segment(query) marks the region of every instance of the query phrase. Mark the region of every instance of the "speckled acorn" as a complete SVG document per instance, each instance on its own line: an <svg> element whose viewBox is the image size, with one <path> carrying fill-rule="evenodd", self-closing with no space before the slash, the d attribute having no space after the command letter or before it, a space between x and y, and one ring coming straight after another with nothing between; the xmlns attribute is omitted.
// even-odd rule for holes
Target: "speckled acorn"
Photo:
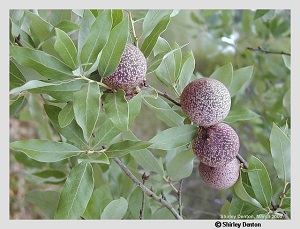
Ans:
<svg viewBox="0 0 300 229"><path fill-rule="evenodd" d="M224 166L216 167L211 167L200 162L198 168L199 174L200 176L207 185L216 189L227 189L234 185L238 179L239 175L240 168L240 164L238 159L235 159L231 161L231 162Z"/></svg>
<svg viewBox="0 0 300 229"><path fill-rule="evenodd" d="M181 108L188 118L198 126L207 127L214 125L224 120L228 114L230 109L231 103L231 97L229 92L225 85L216 79L204 77L193 81L186 86L183 91L180 97Z"/></svg>
<svg viewBox="0 0 300 229"><path fill-rule="evenodd" d="M109 76L104 78L102 82L110 87L115 90L122 89L126 91L131 90L143 84L146 74L147 69L147 65L146 60L142 52L135 46L130 44L126 44L126 46L122 55L118 66L114 72Z"/></svg>
<svg viewBox="0 0 300 229"><path fill-rule="evenodd" d="M227 124L223 123L220 123L213 126L206 128L200 128L197 137L193 141L192 148L197 158L203 163L209 166L213 167L217 167L225 165L232 161L238 153L240 145L239 142L239 138L237 134L233 128Z"/></svg>

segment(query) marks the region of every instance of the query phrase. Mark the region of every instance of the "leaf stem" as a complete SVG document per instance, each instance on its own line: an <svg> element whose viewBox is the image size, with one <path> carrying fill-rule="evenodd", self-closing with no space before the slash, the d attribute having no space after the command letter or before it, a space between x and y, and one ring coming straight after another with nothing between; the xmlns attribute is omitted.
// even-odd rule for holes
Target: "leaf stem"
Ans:
<svg viewBox="0 0 300 229"><path fill-rule="evenodd" d="M167 99L176 105L180 107L181 107L181 104L169 96L166 92L162 92L156 89L149 85L146 85L145 87L156 90L156 91L158 94L159 95Z"/></svg>
<svg viewBox="0 0 300 229"><path fill-rule="evenodd" d="M141 182L137 179L120 159L116 158L113 159L121 168L136 185L141 188L144 193L155 200L160 203L168 209L169 209L176 219L182 220L183 219L177 212L169 202L158 196L153 192L150 190Z"/></svg>
<svg viewBox="0 0 300 229"><path fill-rule="evenodd" d="M133 41L135 46L138 47L138 36L137 38L136 33L134 25L134 21L132 17L131 11L126 11L128 14L130 20L132 35L134 41Z"/></svg>

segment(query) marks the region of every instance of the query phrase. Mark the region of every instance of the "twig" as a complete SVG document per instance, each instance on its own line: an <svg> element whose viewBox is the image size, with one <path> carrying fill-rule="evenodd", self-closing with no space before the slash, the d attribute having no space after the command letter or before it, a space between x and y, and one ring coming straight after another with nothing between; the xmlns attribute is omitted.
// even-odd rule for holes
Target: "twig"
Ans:
<svg viewBox="0 0 300 229"><path fill-rule="evenodd" d="M145 203L146 197L144 192L142 192L142 206L140 212L140 218L141 220L144 219L144 213ZM147 177L145 173L144 172L142 176L143 184L144 186L145 184L145 183L149 178L149 174Z"/></svg>
<svg viewBox="0 0 300 229"><path fill-rule="evenodd" d="M170 203L169 203L162 198L158 196L153 192L150 190L137 179L126 166L127 165L123 164L121 160L117 158L114 158L114 160L120 167L137 186L140 187L145 194L160 203L168 209L169 209L176 219L182 220L183 219L177 212Z"/></svg>
<svg viewBox="0 0 300 229"><path fill-rule="evenodd" d="M242 163L244 168L247 169L249 168L249 166L245 159L239 154L237 154L236 158Z"/></svg>
<svg viewBox="0 0 300 229"><path fill-rule="evenodd" d="M178 191L174 185L172 184L171 180L166 178L167 177L163 177L163 178L172 188L175 192L177 195Z"/></svg>
<svg viewBox="0 0 300 229"><path fill-rule="evenodd" d="M248 50L253 51L258 51L262 52L266 54L278 54L292 56L290 55L292 54L281 51L275 51L263 50L259 45L257 48L247 47Z"/></svg>
<svg viewBox="0 0 300 229"><path fill-rule="evenodd" d="M172 98L165 92L164 93L156 89L149 85L147 85L144 87L150 88L156 90L156 91L158 94L158 95L162 96L170 101L176 105L180 107L181 107L181 104Z"/></svg>
<svg viewBox="0 0 300 229"><path fill-rule="evenodd" d="M134 26L134 21L132 17L131 11L127 11L130 21L131 25L133 40L135 41L133 41L135 46L138 47L138 36L137 38Z"/></svg>
<svg viewBox="0 0 300 229"><path fill-rule="evenodd" d="M181 179L179 183L179 185L177 194L178 204L179 204L178 209L179 215L182 216L182 210L183 210L181 194L182 190L183 179Z"/></svg>

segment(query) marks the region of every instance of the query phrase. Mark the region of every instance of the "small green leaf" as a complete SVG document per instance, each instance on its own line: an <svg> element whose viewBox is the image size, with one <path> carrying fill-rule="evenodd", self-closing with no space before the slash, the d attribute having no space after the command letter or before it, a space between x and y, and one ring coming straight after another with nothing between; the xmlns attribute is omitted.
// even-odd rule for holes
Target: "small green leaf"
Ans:
<svg viewBox="0 0 300 229"><path fill-rule="evenodd" d="M60 21L55 27L65 32L65 33L69 33L73 32L77 30L80 30L81 28L80 26L70 21Z"/></svg>
<svg viewBox="0 0 300 229"><path fill-rule="evenodd" d="M98 15L98 16L92 25L87 38L82 48L80 56L81 63L84 64L83 69L85 71L87 71L92 65L96 60L99 53L102 50L106 43L108 39L112 24L111 10L105 10L104 12Z"/></svg>
<svg viewBox="0 0 300 229"><path fill-rule="evenodd" d="M271 201L273 194L271 182L267 171L264 165L259 159L254 156L251 156L249 163L248 174L250 182L256 197L259 202L265 207L270 206Z"/></svg>
<svg viewBox="0 0 300 229"><path fill-rule="evenodd" d="M126 18L112 29L109 36L108 41L102 51L99 64L98 66L98 70L101 76L102 77L106 77L112 74L116 69L119 63L127 42L129 30L129 20L127 16Z"/></svg>
<svg viewBox="0 0 300 229"><path fill-rule="evenodd" d="M158 133L158 134L149 141L149 142L153 144L148 148L167 150L169 150L181 147L187 145L192 142L192 141L196 136L198 132L198 128L196 126L192 125L182 125L184 126L174 127L170 128Z"/></svg>
<svg viewBox="0 0 300 229"><path fill-rule="evenodd" d="M29 11L25 11L26 15L29 16L30 20L30 30L36 35L40 42L44 41L47 37L48 38L50 33L53 28L53 26L42 18L37 14L32 13Z"/></svg>
<svg viewBox="0 0 300 229"><path fill-rule="evenodd" d="M290 115L291 109L291 93L290 89L288 89L285 94L283 98L282 104L286 111L287 111L288 115Z"/></svg>
<svg viewBox="0 0 300 229"><path fill-rule="evenodd" d="M106 154L104 153L93 152L92 154L84 154L80 155L80 157L78 159L78 163L84 162L95 163L106 164L110 164L109 160Z"/></svg>
<svg viewBox="0 0 300 229"><path fill-rule="evenodd" d="M112 28L113 28L123 20L123 10L118 10L114 9L113 11L112 9L112 17L113 21Z"/></svg>
<svg viewBox="0 0 300 229"><path fill-rule="evenodd" d="M57 28L55 29L56 33L56 40L54 44L54 47L55 49L62 59L66 64L68 66L73 70L74 70L78 67L77 50L73 42L69 36L63 31Z"/></svg>
<svg viewBox="0 0 300 229"><path fill-rule="evenodd" d="M14 88L19 87L22 85L26 83L26 80L22 73L18 68L14 62L10 61L9 78L9 88L10 90Z"/></svg>
<svg viewBox="0 0 300 229"><path fill-rule="evenodd" d="M104 105L105 112L108 118L112 120L112 121L118 129L123 130L124 130L128 129L129 119L129 106L127 101L125 98L125 94L123 90L118 90L117 92L113 93L107 94L105 98L105 107Z"/></svg>
<svg viewBox="0 0 300 229"><path fill-rule="evenodd" d="M154 29L161 20L172 13L174 11L170 10L151 10L153 9L149 10L148 11L143 21L142 27L142 31L143 31L140 37L142 38L140 39L144 39L149 36L149 35Z"/></svg>
<svg viewBox="0 0 300 229"><path fill-rule="evenodd" d="M73 101L74 115L76 120L79 126L82 128L84 135L86 141L89 141L94 130L98 119L100 114L101 107L101 103L100 99L102 93L100 92L99 85L95 82L88 82L88 83L82 86L81 90L74 93L74 103Z"/></svg>
<svg viewBox="0 0 300 229"><path fill-rule="evenodd" d="M45 171L37 172L33 173L32 175L42 178L46 179L47 178L53 177L57 179L61 179L66 177L66 174L64 172L57 170L43 170Z"/></svg>
<svg viewBox="0 0 300 229"><path fill-rule="evenodd" d="M92 144L93 148L104 146L110 143L110 141L114 139L117 135L121 133L121 131L116 127L112 121L105 116L105 119L101 120L101 123L99 128L95 133L95 138L93 143Z"/></svg>
<svg viewBox="0 0 300 229"><path fill-rule="evenodd" d="M253 66L249 66L237 70L233 72L233 78L231 83L228 89L230 93L231 97L232 97L246 87L250 80L253 72Z"/></svg>
<svg viewBox="0 0 300 229"><path fill-rule="evenodd" d="M290 176L291 170L290 172L291 161L290 156L291 144L290 140L284 132L274 123L273 124L269 141L270 141L270 145L271 153L274 162L274 166L277 172L278 177L284 182L290 182Z"/></svg>
<svg viewBox="0 0 300 229"><path fill-rule="evenodd" d="M218 80L224 84L228 89L230 85L231 85L233 76L233 67L231 62L228 63L228 64L221 67L215 70L210 77Z"/></svg>
<svg viewBox="0 0 300 229"><path fill-rule="evenodd" d="M166 29L170 21L170 16L165 16L155 27L149 35L150 36L147 36L142 44L141 49L146 59L149 55L150 55L157 41L157 40L161 33L163 33Z"/></svg>
<svg viewBox="0 0 300 229"><path fill-rule="evenodd" d="M90 199L94 188L94 184L93 171L92 166L88 163L80 163L73 168L70 173L61 191L60 197L57 210L55 214L55 219L77 219L83 214Z"/></svg>
<svg viewBox="0 0 300 229"><path fill-rule="evenodd" d="M254 17L254 21L255 20L263 16L270 11L268 10L256 10Z"/></svg>
<svg viewBox="0 0 300 229"><path fill-rule="evenodd" d="M43 214L49 219L53 219L54 217L55 212L57 208L59 199L59 192L50 190L48 191L33 190L28 192L25 195L25 200L33 204L39 208L42 214Z"/></svg>
<svg viewBox="0 0 300 229"><path fill-rule="evenodd" d="M87 148L88 146L84 139L82 130L78 125L75 120L71 121L71 123L62 129L59 125L58 116L61 110L62 109L56 106L45 104L44 107L45 111L49 118L52 124L57 131L57 132L63 136L68 140L73 143L80 148Z"/></svg>
<svg viewBox="0 0 300 229"><path fill-rule="evenodd" d="M100 217L105 207L112 201L113 201L113 197L110 189L108 185L102 184L99 188L95 189L88 204L83 216L86 219L100 219Z"/></svg>
<svg viewBox="0 0 300 229"><path fill-rule="evenodd" d="M40 140L35 139L31 140L27 140L17 141L10 143L10 148L14 150L19 151L24 153L29 157L38 161L43 162L54 162L62 160L70 157L79 155L82 151L76 147L67 143L57 142L52 141L48 140Z"/></svg>
<svg viewBox="0 0 300 229"><path fill-rule="evenodd" d="M116 219L122 219L124 216L126 212L128 207L128 203L127 200L122 197L119 197L121 198L112 201L106 206L101 215L101 219L107 219L105 220L111 219L109 220Z"/></svg>
<svg viewBox="0 0 300 229"><path fill-rule="evenodd" d="M289 69L291 69L291 57L286 55L282 55L282 57L284 61L285 66Z"/></svg>
<svg viewBox="0 0 300 229"><path fill-rule="evenodd" d="M14 46L10 46L10 54L20 65L34 69L36 71L42 75L51 79L56 79L61 80L74 78L73 74L70 68L68 67L62 62L56 58L42 51L38 50L34 50L29 48Z"/></svg>
<svg viewBox="0 0 300 229"><path fill-rule="evenodd" d="M143 141L136 141L126 140L124 141L112 144L107 150L106 153L109 158L112 158L121 157L129 153L145 149L149 146L151 145L151 143Z"/></svg>
<svg viewBox="0 0 300 229"><path fill-rule="evenodd" d="M172 181L178 181L182 179L190 176L193 170L193 161L195 157L195 155L192 149L188 149L179 153L168 162L166 166L168 176L169 176Z"/></svg>
<svg viewBox="0 0 300 229"><path fill-rule="evenodd" d="M69 102L59 113L58 117L59 125L62 129L63 128L69 125L74 118L73 103L71 102Z"/></svg>
<svg viewBox="0 0 300 229"><path fill-rule="evenodd" d="M235 110L231 110L228 115L224 120L225 123L233 123L238 121L242 121L249 120L255 118L260 117L259 115L252 111L248 109L239 109Z"/></svg>
<svg viewBox="0 0 300 229"><path fill-rule="evenodd" d="M16 117L19 113L25 106L27 103L27 98L24 96L22 96L18 98L11 104L10 103L9 110L9 116L12 117Z"/></svg>
<svg viewBox="0 0 300 229"><path fill-rule="evenodd" d="M192 52L191 50L188 54L183 57L182 65L178 79L177 90L180 94L181 93L185 87L189 84L190 80L195 68L195 60Z"/></svg>
<svg viewBox="0 0 300 229"><path fill-rule="evenodd" d="M150 108L155 114L156 116L170 127L181 126L183 125L184 118L174 111L168 103L161 98L159 97L155 99L153 98L144 98L144 100L143 100L146 106Z"/></svg>
<svg viewBox="0 0 300 229"><path fill-rule="evenodd" d="M261 204L255 199L250 196L245 189L242 182L242 176L240 175L236 183L234 184L233 189L234 193L242 200L251 204L259 208L262 208Z"/></svg>

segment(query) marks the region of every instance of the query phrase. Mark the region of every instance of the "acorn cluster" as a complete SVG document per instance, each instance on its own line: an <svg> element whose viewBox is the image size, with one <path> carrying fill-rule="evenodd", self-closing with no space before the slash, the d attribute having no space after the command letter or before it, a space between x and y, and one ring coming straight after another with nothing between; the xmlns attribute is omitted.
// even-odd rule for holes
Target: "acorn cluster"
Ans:
<svg viewBox="0 0 300 229"><path fill-rule="evenodd" d="M129 100L137 92L139 87L143 85L146 79L147 64L146 59L140 49L135 46L131 44L126 44L125 48L123 52L119 63L115 71L109 76L103 79L103 83L107 85L114 91L120 89L124 89L126 96Z"/></svg>
<svg viewBox="0 0 300 229"><path fill-rule="evenodd" d="M199 166L198 168L200 177L210 186L217 189L226 189L235 184L239 176L240 166L239 160L236 157L238 153L240 145L238 136L234 129L229 125L221 122L228 116L231 104L231 99L230 94L226 86L216 79L210 78L200 78L189 83L184 89L180 97L181 106L183 111L191 121L199 127L198 135L195 138L192 143L192 148L196 156L199 160Z"/></svg>

